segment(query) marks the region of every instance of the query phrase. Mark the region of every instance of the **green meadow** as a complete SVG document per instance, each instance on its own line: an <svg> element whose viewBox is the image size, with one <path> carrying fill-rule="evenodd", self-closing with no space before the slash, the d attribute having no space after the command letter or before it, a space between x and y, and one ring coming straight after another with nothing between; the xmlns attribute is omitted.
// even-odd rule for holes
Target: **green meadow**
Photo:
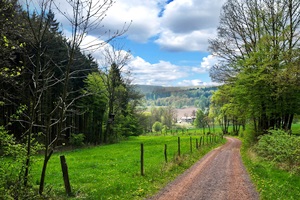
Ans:
<svg viewBox="0 0 300 200"><path fill-rule="evenodd" d="M200 142L200 136L180 136L180 147L181 156L178 158L178 136L140 136L138 137L131 137L127 140L116 144L93 147L88 147L55 153L49 161L46 178L46 188L45 195L53 196L57 199L62 199L66 198L60 163L60 156L65 155L69 173L70 183L72 188L73 198L96 199L143 199L156 193L164 186L178 175L182 173L205 154L214 148L224 143L225 139L218 138L218 142L211 142L210 137L206 137L204 143L196 150L196 138ZM38 188L41 165L42 167L42 155L34 164L31 172L33 181ZM144 146L144 176L141 175L141 166L140 162L141 148L141 142ZM167 144L167 163L165 160L164 149Z"/></svg>

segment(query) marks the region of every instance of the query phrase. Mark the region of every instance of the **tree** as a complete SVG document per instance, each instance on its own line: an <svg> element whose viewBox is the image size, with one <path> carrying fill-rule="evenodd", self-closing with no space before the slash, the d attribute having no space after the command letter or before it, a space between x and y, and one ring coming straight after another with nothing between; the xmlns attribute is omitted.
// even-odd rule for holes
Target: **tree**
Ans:
<svg viewBox="0 0 300 200"><path fill-rule="evenodd" d="M227 90L231 88L227 86L229 85L223 85L223 86L218 88L220 89L214 93L211 99L210 112L211 116L217 119L222 129L223 134L227 134L228 133L229 121L228 110L228 106L227 106L230 102L229 90Z"/></svg>
<svg viewBox="0 0 300 200"><path fill-rule="evenodd" d="M203 134L205 134L205 130L206 124L207 124L205 119L206 117L203 111L199 109L198 109L196 113L196 120L195 118L194 124L195 126L203 129Z"/></svg>
<svg viewBox="0 0 300 200"><path fill-rule="evenodd" d="M96 1L67 0L68 11L61 10L57 4L51 0L45 0L37 2L26 0L27 13L27 22L30 32L30 44L32 51L27 52L28 66L28 71L33 81L29 83L30 89L29 112L29 127L27 132L28 142L27 148L28 156L26 166L29 166L30 151L31 147L30 140L31 135L37 131L42 131L44 135L44 143L45 147L44 162L41 175L39 193L42 194L44 189L45 174L48 162L54 150L59 144L59 140L70 133L71 124L68 117L74 115L74 106L76 101L84 97L86 93L80 93L77 80L83 80L82 76L86 76L89 69L91 73L91 67L82 69L82 64L87 65L93 63L89 62L80 63L82 55L80 46L89 32L94 30L99 27L109 8L113 5L113 1ZM67 39L62 39L52 12L53 7L63 15L70 24L71 30L71 36ZM59 57L60 60L57 60L54 53L50 47L58 38L61 42L61 47L64 57ZM122 31L111 34L105 42L108 42L124 33L125 29L120 30ZM50 95L54 91L54 87L59 88L53 96ZM25 181L27 180L28 172L26 168Z"/></svg>
<svg viewBox="0 0 300 200"><path fill-rule="evenodd" d="M126 108L129 101L129 91L127 86L129 86L129 80L123 77L124 73L122 70L129 60L130 59L130 55L129 51L124 51L119 48L115 47L115 44L110 47L106 47L103 53L105 60L102 67L102 76L105 88L108 101L107 121L106 126L106 131L104 137L104 143L111 142L117 139L117 134L113 130L112 126L117 115L122 114L126 111Z"/></svg>
<svg viewBox="0 0 300 200"><path fill-rule="evenodd" d="M92 94L85 97L81 100L82 103L81 107L83 110L84 114L87 119L85 120L86 122L84 126L86 130L84 130L86 137L87 142L91 142L96 144L99 143L103 143L104 141L103 131L102 128L105 117L106 108L108 101L106 93L107 92L102 78L100 72L96 72L89 74L85 81L86 85L84 93Z"/></svg>
<svg viewBox="0 0 300 200"><path fill-rule="evenodd" d="M297 84L299 83L299 51L297 47L299 44L299 30L300 18L299 14L300 6L300 2L293 0L284 0L276 1L264 0L260 1L256 0L240 0L238 1L228 0L222 8L220 24L218 28L218 37L210 42L210 49L212 53L220 58L220 63L211 68L210 74L213 80L229 84L234 88L230 98L234 98L235 105L239 104L239 108L244 108L247 112L247 116L252 118L256 131L261 133L270 128L283 128L289 130L295 113L299 113L299 88Z"/></svg>
<svg viewBox="0 0 300 200"><path fill-rule="evenodd" d="M176 114L176 109L175 111L174 107L170 106L166 106L168 107L163 108L163 114L162 116L164 120L161 121L164 126L165 124L168 128L172 128L172 127Z"/></svg>
<svg viewBox="0 0 300 200"><path fill-rule="evenodd" d="M4 0L0 2L0 105L0 124L6 127L4 128L10 128L18 132L22 132L20 126L17 126L12 122L11 117L16 111L22 99L18 94L22 92L24 87L21 76L24 71L24 64L22 54L26 45L25 40L20 36L24 35L25 29L24 19L22 15L21 7L18 5L17 0ZM16 137L20 140L20 134Z"/></svg>

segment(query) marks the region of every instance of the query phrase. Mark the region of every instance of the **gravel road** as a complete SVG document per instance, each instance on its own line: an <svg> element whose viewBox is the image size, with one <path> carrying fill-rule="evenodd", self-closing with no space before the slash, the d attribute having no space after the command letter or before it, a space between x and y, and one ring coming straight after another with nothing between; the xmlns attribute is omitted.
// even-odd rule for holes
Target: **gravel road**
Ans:
<svg viewBox="0 0 300 200"><path fill-rule="evenodd" d="M212 151L205 156L174 181L169 184L156 195L150 198L149 200L256 200L260 198L252 183L241 160L240 151L241 141L237 139L228 137L226 144Z"/></svg>

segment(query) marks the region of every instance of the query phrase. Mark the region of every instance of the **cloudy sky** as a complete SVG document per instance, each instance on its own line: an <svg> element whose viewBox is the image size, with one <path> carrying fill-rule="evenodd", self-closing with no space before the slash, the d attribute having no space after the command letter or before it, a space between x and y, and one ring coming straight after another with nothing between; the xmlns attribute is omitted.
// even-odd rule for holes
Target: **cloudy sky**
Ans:
<svg viewBox="0 0 300 200"><path fill-rule="evenodd" d="M123 46L124 50L130 50L131 54L131 59L128 64L133 78L133 83L138 84L169 86L213 85L208 74L209 68L216 62L212 55L207 51L208 45L208 39L216 37L216 31L219 21L220 10L225 0L116 0L116 3L108 10L107 15L102 23L106 30L114 30L123 28L125 21L127 24L132 21L129 29L123 37L118 42ZM101 52L98 50L93 53L94 57L101 60ZM97 37L97 32L93 32L89 38Z"/></svg>

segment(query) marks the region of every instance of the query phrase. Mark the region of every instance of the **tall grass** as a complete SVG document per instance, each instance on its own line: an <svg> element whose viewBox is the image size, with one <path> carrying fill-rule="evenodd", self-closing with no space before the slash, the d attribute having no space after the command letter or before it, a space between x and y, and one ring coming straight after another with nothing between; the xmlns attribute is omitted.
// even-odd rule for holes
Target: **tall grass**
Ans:
<svg viewBox="0 0 300 200"><path fill-rule="evenodd" d="M193 153L190 155L190 136L181 136L181 157L177 157L177 146L178 136L141 136L139 137L132 137L127 140L117 144L102 146L86 148L65 152L59 152L53 155L49 163L46 178L46 186L51 196L56 196L56 200L65 198L65 194L59 158L60 155L64 154L68 163L70 181L75 198L98 199L142 199L152 195L174 178L185 170L209 151L225 141L221 139L218 144L211 144L202 146L197 151L195 147L197 138L199 142L200 136L192 136L193 146ZM34 165L32 171L34 183L38 184L40 171L42 164L42 157ZM145 175L141 177L140 170L140 144L144 143ZM168 159L168 163L165 163L164 152L164 145L167 144Z"/></svg>

